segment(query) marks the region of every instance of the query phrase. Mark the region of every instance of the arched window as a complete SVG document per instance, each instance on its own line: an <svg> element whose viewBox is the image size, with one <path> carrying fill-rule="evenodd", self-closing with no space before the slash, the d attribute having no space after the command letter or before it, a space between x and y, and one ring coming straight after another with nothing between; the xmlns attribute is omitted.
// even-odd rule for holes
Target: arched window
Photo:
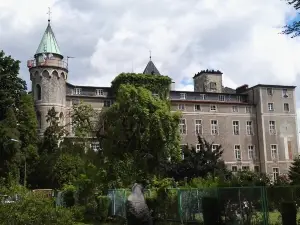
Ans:
<svg viewBox="0 0 300 225"><path fill-rule="evenodd" d="M60 112L59 116L60 120L60 124L63 125L64 117L64 116L63 112Z"/></svg>
<svg viewBox="0 0 300 225"><path fill-rule="evenodd" d="M41 121L42 117L41 119L41 113L38 111L37 110L36 117L37 115L38 129L41 129L42 126Z"/></svg>
<svg viewBox="0 0 300 225"><path fill-rule="evenodd" d="M41 86L38 84L36 84L36 98L37 100L41 100Z"/></svg>

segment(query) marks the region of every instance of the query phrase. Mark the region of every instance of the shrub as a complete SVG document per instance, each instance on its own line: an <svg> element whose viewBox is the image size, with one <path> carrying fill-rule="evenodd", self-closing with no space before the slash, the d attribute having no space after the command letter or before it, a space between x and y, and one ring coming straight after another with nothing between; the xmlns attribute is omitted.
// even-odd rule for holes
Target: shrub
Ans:
<svg viewBox="0 0 300 225"><path fill-rule="evenodd" d="M297 216L297 212L296 205L294 202L282 202L281 206L282 222L283 225L296 225Z"/></svg>
<svg viewBox="0 0 300 225"><path fill-rule="evenodd" d="M75 196L76 190L75 186L71 185L65 185L63 188L63 201L65 206L68 207L73 207L75 205L76 201Z"/></svg>
<svg viewBox="0 0 300 225"><path fill-rule="evenodd" d="M98 210L97 210L99 214L101 222L102 221L106 221L108 219L109 209L111 202L110 198L107 196L98 196L97 199L97 206Z"/></svg>

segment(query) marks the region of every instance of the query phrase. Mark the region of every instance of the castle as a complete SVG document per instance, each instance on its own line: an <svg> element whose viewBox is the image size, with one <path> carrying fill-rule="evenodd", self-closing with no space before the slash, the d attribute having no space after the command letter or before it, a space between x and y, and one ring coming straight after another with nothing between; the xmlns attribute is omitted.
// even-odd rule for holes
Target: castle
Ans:
<svg viewBox="0 0 300 225"><path fill-rule="evenodd" d="M298 155L296 103L295 86L270 85L260 84L251 87L244 85L234 89L223 87L222 82L222 71L204 70L194 75L194 91L176 91L172 85L169 97L172 111L181 110L183 115L180 121L179 130L182 138L181 145L190 144L195 145L197 150L201 147L197 143L197 133L201 134L207 140L214 143L213 148L220 144L224 147L223 158L226 164L232 171L245 170L260 171L272 175L274 179L280 174L287 172L294 156ZM32 61L28 60L27 64L29 69L32 88L40 133L43 133L47 126L46 117L48 110L54 107L59 114L62 123L69 125L71 118L65 117L74 104L78 104L81 100L91 105L95 109L100 110L104 107L108 107L114 102L110 87L92 86L76 86L67 82L68 76L68 65L60 50L49 20L48 25ZM151 59L142 73L160 75L159 71ZM91 144L95 150L99 148L99 144L95 142ZM68 127L71 134L72 128Z"/></svg>

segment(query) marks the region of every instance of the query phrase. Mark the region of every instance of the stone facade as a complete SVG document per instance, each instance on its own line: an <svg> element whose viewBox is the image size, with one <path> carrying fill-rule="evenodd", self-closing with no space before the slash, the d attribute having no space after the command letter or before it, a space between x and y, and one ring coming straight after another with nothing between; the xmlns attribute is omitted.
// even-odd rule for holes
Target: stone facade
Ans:
<svg viewBox="0 0 300 225"><path fill-rule="evenodd" d="M197 146L197 132L209 141L217 145L222 145L224 152L223 157L228 167L234 171L239 169L261 171L276 176L281 173L286 173L294 156L298 155L299 148L297 138L297 127L295 86L265 85L258 85L251 87L244 85L236 89L227 88L222 86L222 73L218 71L212 71L206 70L194 75L194 91L177 91L172 88L170 92L171 111L182 110L182 119L179 126L182 139L182 145L188 144ZM68 70L62 56L54 53L50 57L45 53L37 52L34 60L28 62L33 94L41 133L48 127L45 116L50 108L54 106L59 113L63 124L70 124L72 119L68 116L73 105L83 101L99 111L104 107L108 107L114 102L110 87L82 86L75 86L67 82ZM152 70L152 74L156 75L160 74L151 59L144 71ZM47 30L54 35L49 24ZM69 131L72 137L72 129L69 125ZM96 150L98 144L93 142ZM42 55L45 59L40 61Z"/></svg>

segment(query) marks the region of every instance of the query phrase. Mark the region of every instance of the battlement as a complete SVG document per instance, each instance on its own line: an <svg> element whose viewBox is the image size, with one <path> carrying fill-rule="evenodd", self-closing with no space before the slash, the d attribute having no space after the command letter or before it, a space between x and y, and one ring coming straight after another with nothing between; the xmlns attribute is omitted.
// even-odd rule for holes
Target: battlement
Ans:
<svg viewBox="0 0 300 225"><path fill-rule="evenodd" d="M27 67L30 69L38 67L53 67L63 69L67 71L68 71L68 62L64 60L58 59L47 59L40 61L34 59L32 60L28 60L27 63Z"/></svg>

